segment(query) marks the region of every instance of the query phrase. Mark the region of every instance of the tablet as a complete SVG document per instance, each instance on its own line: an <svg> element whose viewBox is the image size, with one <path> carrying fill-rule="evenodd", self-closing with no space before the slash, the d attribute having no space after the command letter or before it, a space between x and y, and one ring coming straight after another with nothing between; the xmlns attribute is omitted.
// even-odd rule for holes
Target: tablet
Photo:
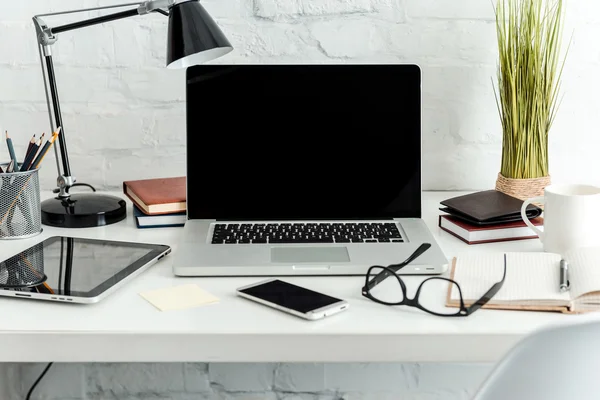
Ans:
<svg viewBox="0 0 600 400"><path fill-rule="evenodd" d="M88 304L98 302L165 256L171 252L171 248L165 245L78 238L72 237L56 236L51 237L0 263L0 296L7 296L43 300Z"/></svg>

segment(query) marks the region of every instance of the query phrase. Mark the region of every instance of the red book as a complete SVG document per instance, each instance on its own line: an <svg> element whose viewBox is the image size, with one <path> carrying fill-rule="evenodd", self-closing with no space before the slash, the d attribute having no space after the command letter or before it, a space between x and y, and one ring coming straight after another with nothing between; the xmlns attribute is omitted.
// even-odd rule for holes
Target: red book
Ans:
<svg viewBox="0 0 600 400"><path fill-rule="evenodd" d="M131 200L144 214L151 215L157 215L177 213L186 211L186 177L171 177L167 178L162 178L127 181L123 182L123 191Z"/></svg>
<svg viewBox="0 0 600 400"><path fill-rule="evenodd" d="M439 227L445 231L460 239L470 245L488 243L539 238L538 235L534 232L522 221L482 226L472 225L458 218L447 215L439 215ZM538 228L543 229L543 217L539 217L529 220Z"/></svg>

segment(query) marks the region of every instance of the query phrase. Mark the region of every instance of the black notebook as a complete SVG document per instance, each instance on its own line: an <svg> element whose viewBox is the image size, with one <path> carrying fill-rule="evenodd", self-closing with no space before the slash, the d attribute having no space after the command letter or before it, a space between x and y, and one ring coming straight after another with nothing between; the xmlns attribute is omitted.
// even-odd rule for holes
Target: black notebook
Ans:
<svg viewBox="0 0 600 400"><path fill-rule="evenodd" d="M521 221L521 208L524 202L521 200L496 190L488 190L456 197L445 200L440 203L443 207L440 210L472 224L479 225L487 225ZM538 217L542 214L542 209L532 204L527 207L526 212L527 218L532 219Z"/></svg>

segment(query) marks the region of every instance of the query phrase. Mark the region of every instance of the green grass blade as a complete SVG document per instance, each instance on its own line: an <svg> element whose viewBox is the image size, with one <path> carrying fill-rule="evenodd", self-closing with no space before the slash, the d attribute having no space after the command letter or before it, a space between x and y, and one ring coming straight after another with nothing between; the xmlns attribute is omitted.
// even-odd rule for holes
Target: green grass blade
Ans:
<svg viewBox="0 0 600 400"><path fill-rule="evenodd" d="M498 53L497 84L493 89L501 122L503 143L502 148L501 172L506 178L525 179L542 177L549 175L548 144L548 136L560 105L559 96L561 79L565 61L560 59L563 18L563 0L496 0L495 11Z"/></svg>

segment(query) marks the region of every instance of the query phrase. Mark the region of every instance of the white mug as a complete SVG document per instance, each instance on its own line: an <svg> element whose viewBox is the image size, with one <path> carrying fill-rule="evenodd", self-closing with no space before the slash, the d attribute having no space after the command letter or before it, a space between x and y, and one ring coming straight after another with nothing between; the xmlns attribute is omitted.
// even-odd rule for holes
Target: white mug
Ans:
<svg viewBox="0 0 600 400"><path fill-rule="evenodd" d="M544 189L545 196L528 199L524 202L521 209L521 215L524 221L539 237L542 242L545 252L561 254L570 249L581 247L600 246L600 188L587 185L550 185ZM527 217L525 211L530 203L544 203L543 219L544 217L543 232L532 224Z"/></svg>

